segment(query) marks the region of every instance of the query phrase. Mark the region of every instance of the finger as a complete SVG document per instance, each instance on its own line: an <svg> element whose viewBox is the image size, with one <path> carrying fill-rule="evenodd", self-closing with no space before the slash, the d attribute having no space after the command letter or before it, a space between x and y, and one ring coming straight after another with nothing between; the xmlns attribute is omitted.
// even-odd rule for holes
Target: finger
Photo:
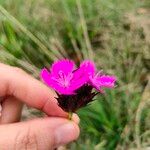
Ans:
<svg viewBox="0 0 150 150"><path fill-rule="evenodd" d="M9 123L18 122L20 120L21 116L22 109L23 105L24 104L15 98L16 97L10 96L12 97L8 97L7 100L6 98L2 104L2 108L0 120L0 124L4 124Z"/></svg>
<svg viewBox="0 0 150 150"><path fill-rule="evenodd" d="M32 107L42 110L48 115L53 116L58 116L67 117L67 113L66 113L57 105L57 101L56 101L54 92L51 90L46 86L39 81L33 78L27 74L23 71L17 68L11 67L5 66L7 65L0 64L0 88L0 97L3 96L8 95L12 95L14 96L18 99Z"/></svg>
<svg viewBox="0 0 150 150"><path fill-rule="evenodd" d="M79 129L76 123L66 120L68 119L56 118L46 118L44 119L38 119L26 122L10 124L11 125L4 125L0 126L0 149L4 149L2 150L9 149L27 149L27 150L31 149L50 150L51 150L57 147L57 146L66 144L74 140L76 140L79 135Z"/></svg>
<svg viewBox="0 0 150 150"><path fill-rule="evenodd" d="M1 118L2 107L1 102L0 105L0 116Z"/></svg>

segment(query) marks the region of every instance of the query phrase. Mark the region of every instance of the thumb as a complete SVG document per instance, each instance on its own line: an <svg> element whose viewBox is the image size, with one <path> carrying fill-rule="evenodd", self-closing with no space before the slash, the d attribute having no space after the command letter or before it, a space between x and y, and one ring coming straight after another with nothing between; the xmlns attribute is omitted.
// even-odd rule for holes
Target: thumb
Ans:
<svg viewBox="0 0 150 150"><path fill-rule="evenodd" d="M24 149L28 150L32 149L38 150L36 149L45 150L51 150L55 148L60 145L66 144L76 139L79 135L79 128L77 124L72 121L66 120L68 119L58 118L54 118L50 118L38 119L30 121L5 125L1 125L0 128L0 149L7 150L12 150L16 149L17 150Z"/></svg>

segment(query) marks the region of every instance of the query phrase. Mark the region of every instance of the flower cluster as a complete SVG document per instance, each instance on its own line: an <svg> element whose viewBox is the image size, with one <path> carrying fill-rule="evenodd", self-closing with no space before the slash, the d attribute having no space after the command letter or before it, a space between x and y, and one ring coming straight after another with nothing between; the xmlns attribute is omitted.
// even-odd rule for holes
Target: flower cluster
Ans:
<svg viewBox="0 0 150 150"><path fill-rule="evenodd" d="M87 105L89 102L93 101L94 96L98 94L99 93L104 93L103 88L112 88L115 86L116 78L115 76L104 75L102 72L97 72L94 62L87 60L83 61L78 68L75 67L75 63L71 60L65 59L61 60L60 60L53 63L51 69L49 70L45 68L41 70L41 77L44 82L49 86L55 90L58 96L57 98L58 104L62 109L68 112L74 112L78 110L80 108ZM95 88L98 92L94 91L93 93L93 88Z"/></svg>

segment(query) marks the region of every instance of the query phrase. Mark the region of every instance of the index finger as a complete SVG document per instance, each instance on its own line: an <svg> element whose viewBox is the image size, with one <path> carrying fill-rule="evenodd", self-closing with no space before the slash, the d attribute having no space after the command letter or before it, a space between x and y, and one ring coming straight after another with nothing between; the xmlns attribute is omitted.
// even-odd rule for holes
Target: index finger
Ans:
<svg viewBox="0 0 150 150"><path fill-rule="evenodd" d="M39 81L35 79L20 69L13 67L8 66L3 64L0 64L0 97L2 97L8 95L12 95L14 96L23 102L32 107L34 107L43 111L48 115L51 116L58 116L67 117L67 113L62 110L57 104L57 100L55 98L56 95L55 94L52 90L45 85Z"/></svg>

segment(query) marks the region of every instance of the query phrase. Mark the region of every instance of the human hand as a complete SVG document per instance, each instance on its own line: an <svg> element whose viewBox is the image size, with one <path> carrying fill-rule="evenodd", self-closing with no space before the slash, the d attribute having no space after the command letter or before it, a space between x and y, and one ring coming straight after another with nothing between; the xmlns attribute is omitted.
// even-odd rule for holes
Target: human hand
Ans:
<svg viewBox="0 0 150 150"><path fill-rule="evenodd" d="M69 115L58 107L57 103L54 97L54 93L47 87L39 81L33 78L26 73L20 69L13 67L8 66L0 63L0 98L2 105L2 109L0 119L0 150L24 150L22 149L30 150L51 150L55 148L60 145L65 144L76 139L79 136L78 118L76 115L73 119L75 121L69 121L68 119L64 119ZM30 121L18 122L20 120L22 107L23 103L27 104L27 105L38 109L46 113L49 117L35 119Z"/></svg>

